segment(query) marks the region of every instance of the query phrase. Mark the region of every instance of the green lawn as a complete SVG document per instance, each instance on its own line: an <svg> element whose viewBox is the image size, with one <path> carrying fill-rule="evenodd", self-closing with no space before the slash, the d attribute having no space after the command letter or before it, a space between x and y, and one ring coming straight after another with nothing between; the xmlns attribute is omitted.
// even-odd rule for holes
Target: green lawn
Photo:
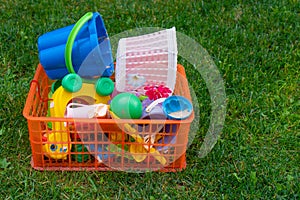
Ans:
<svg viewBox="0 0 300 200"><path fill-rule="evenodd" d="M192 3L188 1L85 1L81 0L65 1L9 1L1 0L0 5L0 28L0 195L0 199L202 199L300 199L300 97L299 93L300 79L300 4L299 0L199 1ZM192 144L187 152L187 168L179 173L160 173L156 172L141 174L121 172L42 172L32 169L30 164L31 154L26 120L21 116L30 83L38 63L37 37L44 33L76 22L87 11L99 11L103 17L108 33L112 36L126 30L141 27L155 27L168 28L175 26L178 31L194 39L208 51L224 79L227 99L226 118L221 137L212 151L205 158L200 158L198 154L204 137L209 127L211 110L209 93L203 80L184 59L180 60L186 67L190 83L196 92L200 111L200 127Z"/></svg>

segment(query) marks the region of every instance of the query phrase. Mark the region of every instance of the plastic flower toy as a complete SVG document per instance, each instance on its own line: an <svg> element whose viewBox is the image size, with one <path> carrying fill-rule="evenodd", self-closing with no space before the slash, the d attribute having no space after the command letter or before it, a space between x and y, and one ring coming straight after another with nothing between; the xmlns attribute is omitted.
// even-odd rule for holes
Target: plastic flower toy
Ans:
<svg viewBox="0 0 300 200"><path fill-rule="evenodd" d="M144 87L145 93L145 95L149 97L150 100L155 100L161 98L165 98L169 97L172 93L172 91L167 87L163 85L158 85L160 86L148 86Z"/></svg>
<svg viewBox="0 0 300 200"><path fill-rule="evenodd" d="M130 74L126 75L128 76L128 84L132 85L132 86L137 88L143 85L146 81L145 77L143 76L141 76L137 74Z"/></svg>

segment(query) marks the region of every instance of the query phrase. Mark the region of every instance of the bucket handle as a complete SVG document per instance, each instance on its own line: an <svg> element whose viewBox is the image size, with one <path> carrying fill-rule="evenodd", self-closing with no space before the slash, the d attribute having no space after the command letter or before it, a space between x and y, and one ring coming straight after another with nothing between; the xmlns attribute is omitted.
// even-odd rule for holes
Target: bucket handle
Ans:
<svg viewBox="0 0 300 200"><path fill-rule="evenodd" d="M76 73L73 67L72 60L72 48L77 35L78 35L78 33L84 24L90 20L93 16L93 12L88 12L78 20L72 29L68 37L68 38L65 49L65 63L69 73Z"/></svg>

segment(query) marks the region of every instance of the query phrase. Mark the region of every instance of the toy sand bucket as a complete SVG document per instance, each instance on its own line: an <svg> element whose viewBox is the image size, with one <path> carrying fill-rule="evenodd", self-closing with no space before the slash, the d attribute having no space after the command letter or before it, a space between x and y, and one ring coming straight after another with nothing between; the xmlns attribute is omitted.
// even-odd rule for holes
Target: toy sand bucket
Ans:
<svg viewBox="0 0 300 200"><path fill-rule="evenodd" d="M38 46L40 63L41 63L50 79L61 79L69 73L66 62L71 62L74 67L75 73L82 77L107 76L107 77L112 75L114 70L113 57L112 59L111 47L104 23L99 13L88 12L82 17L78 21L75 25L72 25L46 33L38 38Z"/></svg>

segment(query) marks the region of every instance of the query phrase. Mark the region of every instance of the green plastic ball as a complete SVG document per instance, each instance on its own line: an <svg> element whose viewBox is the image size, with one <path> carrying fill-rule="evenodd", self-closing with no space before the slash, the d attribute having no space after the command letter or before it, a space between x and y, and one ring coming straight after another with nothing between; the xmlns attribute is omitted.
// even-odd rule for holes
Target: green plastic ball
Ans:
<svg viewBox="0 0 300 200"><path fill-rule="evenodd" d="M113 98L110 105L111 111L113 112L119 117L123 119L139 119L142 115L142 104L139 98L133 94L129 93L120 93Z"/></svg>

